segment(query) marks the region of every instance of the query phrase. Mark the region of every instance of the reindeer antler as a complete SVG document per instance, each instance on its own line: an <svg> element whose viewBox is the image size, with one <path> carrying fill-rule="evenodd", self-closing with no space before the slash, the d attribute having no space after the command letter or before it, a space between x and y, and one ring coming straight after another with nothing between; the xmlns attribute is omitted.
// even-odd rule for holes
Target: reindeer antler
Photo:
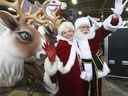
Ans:
<svg viewBox="0 0 128 96"><path fill-rule="evenodd" d="M51 25L53 27L54 26L51 20L49 18L48 19L44 13L42 8L38 8L38 9L33 15L32 12L32 8L30 8L29 11L25 17L28 23L29 24L30 24L34 21L42 25L46 26Z"/></svg>
<svg viewBox="0 0 128 96"><path fill-rule="evenodd" d="M61 16L57 15L57 11L56 11L54 12L53 13L53 17L55 18L50 18L50 19L53 23L55 27L58 27L61 23L63 19L59 17Z"/></svg>
<svg viewBox="0 0 128 96"><path fill-rule="evenodd" d="M44 15L43 12L42 8L38 8L38 10L36 10L36 11L33 15L32 11L32 7L30 5L29 7L29 11L28 12L24 12L23 7L25 0L15 0L14 2L10 2L6 0L0 0L0 5L4 5L14 9L16 10L17 16L23 19L26 19L23 21L27 21L28 25L29 24L34 21L35 21L41 24L45 24L49 21L42 15Z"/></svg>
<svg viewBox="0 0 128 96"><path fill-rule="evenodd" d="M27 22L27 24L30 24L34 21L42 25L47 26L51 26L53 29L58 27L58 26L61 22L63 20L58 18L61 17L56 15L57 12L53 12L53 14L54 18L52 18L48 17L46 12L46 8L50 0L46 0L41 6L37 6L40 8L37 8L36 12L33 13L32 10L32 6L29 6L29 10L28 12L24 12L23 7L25 0L15 0L14 2L10 2L6 0L0 0L0 4L3 5L9 6L10 7L16 10L17 16L23 19L24 19L25 22ZM34 6L38 7L35 5L34 5Z"/></svg>
<svg viewBox="0 0 128 96"><path fill-rule="evenodd" d="M57 15L57 10L53 12L52 11L52 15L54 18L49 17L46 11L47 6L48 7L51 0L45 0L41 7L42 7L44 14L44 15L48 20L50 23L47 24L49 25L50 24L53 28L53 29L58 27L62 21L62 18L61 20L59 15Z"/></svg>
<svg viewBox="0 0 128 96"><path fill-rule="evenodd" d="M47 14L46 12L46 8L50 0L46 0L41 6L41 3L39 7L38 5L40 4L36 5L35 3L34 7L35 5L37 9L38 6L38 11L36 11L33 15L32 12L31 7L28 13L27 20L28 18L29 23L32 23L33 21L33 19L40 24L46 26L51 26L54 30L54 28L58 27L59 23L60 25L61 20L58 18L61 16L57 16L55 11L53 14L54 18L50 18Z"/></svg>

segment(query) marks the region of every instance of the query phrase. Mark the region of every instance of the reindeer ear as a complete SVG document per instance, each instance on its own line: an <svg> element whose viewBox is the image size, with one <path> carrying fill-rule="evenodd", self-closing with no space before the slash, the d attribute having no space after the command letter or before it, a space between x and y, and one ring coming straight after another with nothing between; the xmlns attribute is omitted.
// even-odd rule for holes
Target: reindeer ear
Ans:
<svg viewBox="0 0 128 96"><path fill-rule="evenodd" d="M5 11L0 11L0 17L4 23L9 29L13 31L17 29L19 26L18 22L17 21L14 17L14 16L9 13Z"/></svg>

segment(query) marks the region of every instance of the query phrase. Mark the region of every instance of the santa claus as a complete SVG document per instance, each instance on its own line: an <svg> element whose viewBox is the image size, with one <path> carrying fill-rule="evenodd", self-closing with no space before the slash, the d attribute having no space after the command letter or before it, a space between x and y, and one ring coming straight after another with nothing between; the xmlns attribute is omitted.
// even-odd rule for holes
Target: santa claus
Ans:
<svg viewBox="0 0 128 96"><path fill-rule="evenodd" d="M75 23L75 27L77 32L76 36L78 37L78 42L80 49L81 55L80 55L82 59L82 64L81 77L84 81L85 86L86 96L88 96L89 89L91 89L90 92L90 96L102 96L102 77L106 76L110 71L107 65L104 61L101 56L102 56L101 44L105 37L109 35L111 33L116 31L122 24L122 19L120 15L122 14L125 4L126 6L127 1L123 4L122 5L122 0L117 0L115 3L115 9L113 9L113 13L115 14L109 16L103 23L101 26L91 17L90 16L78 18ZM120 8L117 6L121 6ZM90 86L91 88L88 87Z"/></svg>

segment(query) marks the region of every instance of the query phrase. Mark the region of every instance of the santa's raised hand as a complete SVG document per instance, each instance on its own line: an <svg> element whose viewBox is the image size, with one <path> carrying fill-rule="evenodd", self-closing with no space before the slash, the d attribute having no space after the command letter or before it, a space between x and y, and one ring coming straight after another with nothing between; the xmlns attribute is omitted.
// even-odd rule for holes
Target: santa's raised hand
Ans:
<svg viewBox="0 0 128 96"><path fill-rule="evenodd" d="M123 4L123 0L115 0L115 4L114 7L116 8L111 8L111 10L112 10L114 14L118 15L122 15L124 8L128 1L128 0L126 0Z"/></svg>

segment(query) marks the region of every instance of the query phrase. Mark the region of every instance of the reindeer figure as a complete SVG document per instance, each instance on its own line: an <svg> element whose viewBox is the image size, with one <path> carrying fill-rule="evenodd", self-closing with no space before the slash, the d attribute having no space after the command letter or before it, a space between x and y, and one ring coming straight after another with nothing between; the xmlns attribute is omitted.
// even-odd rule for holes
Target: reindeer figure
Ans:
<svg viewBox="0 0 128 96"><path fill-rule="evenodd" d="M44 24L43 26L39 26L39 28L38 29L41 34L43 38L42 43L44 54L46 54L47 57L46 58L44 62L44 74L43 78L44 84L45 89L49 92L51 96L54 94L55 95L59 89L58 85L56 83L57 81L55 77L54 76L58 70L58 66L60 62L58 56L56 56L56 51L55 44L57 40L57 33L58 35L57 31L58 27L61 23L64 18L61 17L61 14L58 14L59 10L60 12L61 3L63 3L58 0L46 0L43 4L42 6L40 5L42 7L44 14L45 17L48 18L48 22L47 22L44 27ZM55 82L52 82L53 81Z"/></svg>
<svg viewBox="0 0 128 96"><path fill-rule="evenodd" d="M15 9L18 15L18 19L14 18L14 16L9 13L4 11L0 11L0 17L2 21L1 23L2 23L9 29L5 31L0 35L0 87L10 87L15 85L17 81L21 80L23 78L24 74L24 68L23 70L24 64L24 60L29 57L30 57L35 54L38 49L39 49L40 45L40 35L38 31L30 24L27 23L26 20L27 22L26 16L21 9L22 9L22 5L24 0L17 0L13 3L11 3L5 0L1 0L0 3L1 4L6 5Z"/></svg>

